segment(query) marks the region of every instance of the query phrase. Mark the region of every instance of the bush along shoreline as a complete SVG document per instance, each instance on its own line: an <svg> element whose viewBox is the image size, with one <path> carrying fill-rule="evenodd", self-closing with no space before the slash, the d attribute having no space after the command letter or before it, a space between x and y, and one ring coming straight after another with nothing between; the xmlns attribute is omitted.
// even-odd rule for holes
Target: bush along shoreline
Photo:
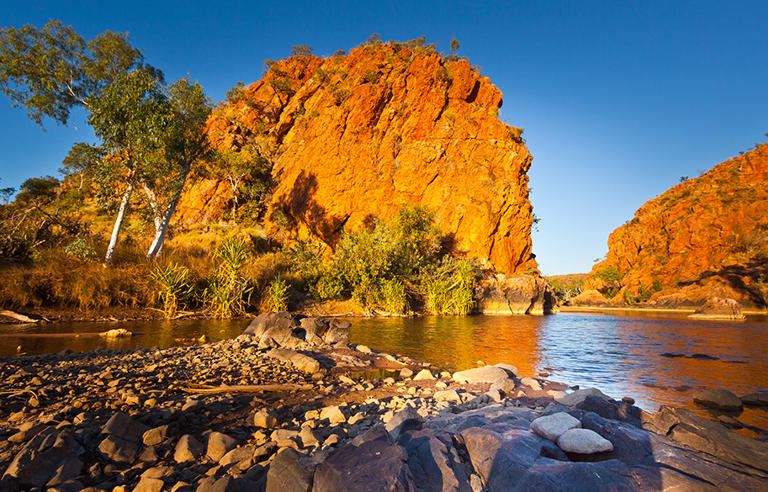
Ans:
<svg viewBox="0 0 768 492"><path fill-rule="evenodd" d="M29 316L33 314L52 320L76 319L80 320L166 318L197 316L225 318L251 316L264 311L343 309L345 314L402 316L420 314L467 315L477 311L480 280L492 274L482 269L479 262L456 253L449 242L435 226L433 212L418 206L406 206L391 222L375 219L365 228L352 232L344 231L333 250L321 243L302 240L273 244L257 235L237 228L219 233L208 245L193 246L194 237L173 241L156 261L147 262L139 247L124 245L109 267L102 266L96 253L87 254L78 249L49 246L23 261L3 265L5 281L0 287L0 306L9 311ZM91 244L82 239L78 244Z"/></svg>
<svg viewBox="0 0 768 492"><path fill-rule="evenodd" d="M447 490L472 491L560 489L607 490L729 489L758 490L768 487L768 443L737 434L720 424L681 409L663 407L652 416L636 407L629 396L616 401L596 389L581 389L520 373L511 365L484 366L449 374L420 361L348 344L349 322L276 313L261 314L236 339L182 347L23 356L0 360L0 491L46 487L50 490L220 490L315 491L338 490ZM710 391L696 396L707 405L768 404L766 393L741 397Z"/></svg>

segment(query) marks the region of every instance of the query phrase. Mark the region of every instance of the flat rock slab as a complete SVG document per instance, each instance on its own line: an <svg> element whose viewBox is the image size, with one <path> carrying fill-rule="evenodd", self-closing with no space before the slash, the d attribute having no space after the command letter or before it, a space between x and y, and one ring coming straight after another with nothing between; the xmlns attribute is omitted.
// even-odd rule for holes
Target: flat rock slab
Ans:
<svg viewBox="0 0 768 492"><path fill-rule="evenodd" d="M695 393L693 397L694 401L695 402L707 407L725 410L740 410L743 406L742 401L733 393L727 390L719 389L706 389Z"/></svg>
<svg viewBox="0 0 768 492"><path fill-rule="evenodd" d="M756 406L768 406L768 392L758 392L745 395L740 398L743 403L747 405Z"/></svg>
<svg viewBox="0 0 768 492"><path fill-rule="evenodd" d="M266 353L266 357L271 357L279 360L291 363L295 368L303 372L313 374L320 371L320 363L313 358L290 349L276 348L278 349L273 349Z"/></svg>
<svg viewBox="0 0 768 492"><path fill-rule="evenodd" d="M509 375L503 368L492 366L485 366L457 372L453 374L453 378L456 382L463 383L494 383L497 381L505 379L509 379Z"/></svg>
<svg viewBox="0 0 768 492"><path fill-rule="evenodd" d="M276 455L269 468L266 481L266 492L309 492L312 488L314 470L314 466L308 461L307 457L297 452L291 448L285 448Z"/></svg>
<svg viewBox="0 0 768 492"><path fill-rule="evenodd" d="M403 447L390 444L381 440L373 440L362 444L358 447L351 445L344 446L331 455L316 468L312 492L392 491L413 492L417 490L412 473L407 463L408 455Z"/></svg>
<svg viewBox="0 0 768 492"><path fill-rule="evenodd" d="M581 454L585 455L612 451L614 448L612 443L592 430L580 428L573 428L563 433L557 440L558 446L565 452Z"/></svg>
<svg viewBox="0 0 768 492"><path fill-rule="evenodd" d="M408 457L408 465L413 475L415 484L419 490L427 492L466 492L470 491L469 481L462 463L456 450L453 445L451 435L447 433L436 433L430 429L414 431L408 431L401 436L398 442L406 450Z"/></svg>
<svg viewBox="0 0 768 492"><path fill-rule="evenodd" d="M571 429L581 427L581 422L576 418L565 412L560 412L553 414L537 418L531 422L531 430L543 437L552 441L556 441L562 434Z"/></svg>

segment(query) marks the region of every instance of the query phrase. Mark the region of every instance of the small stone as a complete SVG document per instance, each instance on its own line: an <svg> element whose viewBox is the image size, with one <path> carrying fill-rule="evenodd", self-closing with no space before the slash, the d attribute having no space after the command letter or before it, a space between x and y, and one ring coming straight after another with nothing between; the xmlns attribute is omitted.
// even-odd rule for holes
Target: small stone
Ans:
<svg viewBox="0 0 768 492"><path fill-rule="evenodd" d="M434 397L435 401L451 401L461 403L461 398L459 394L458 394L456 390L450 389L452 390L447 390L439 391L435 392Z"/></svg>
<svg viewBox="0 0 768 492"><path fill-rule="evenodd" d="M598 396L606 398L610 398L598 389L592 388L586 388L575 391L560 398L556 398L557 402L568 407L572 407L581 403L589 396Z"/></svg>
<svg viewBox="0 0 768 492"><path fill-rule="evenodd" d="M299 438L301 439L304 448L317 446L319 443L318 437L315 433L309 426L303 428L299 434Z"/></svg>
<svg viewBox="0 0 768 492"><path fill-rule="evenodd" d="M557 441L557 445L564 451L572 453L585 454L591 454L610 451L613 451L613 444L592 430L580 428L573 428L561 434Z"/></svg>
<svg viewBox="0 0 768 492"><path fill-rule="evenodd" d="M328 447L337 445L340 441L339 435L335 434L330 434L325 440L322 444L322 448L328 448Z"/></svg>
<svg viewBox="0 0 768 492"><path fill-rule="evenodd" d="M271 440L275 442L278 447L293 447L297 446L297 440L299 433L298 431L285 429L276 429L270 436Z"/></svg>
<svg viewBox="0 0 768 492"><path fill-rule="evenodd" d="M509 375L503 368L492 366L484 366L454 373L453 376L454 381L461 383L494 383L501 379L509 379Z"/></svg>
<svg viewBox="0 0 768 492"><path fill-rule="evenodd" d="M362 353L369 354L373 353L372 352L372 350L367 346L362 344L358 344L356 347L356 350Z"/></svg>
<svg viewBox="0 0 768 492"><path fill-rule="evenodd" d="M180 438L176 446L174 456L174 460L178 463L197 460L203 453L203 447L201 443L191 435L187 434Z"/></svg>
<svg viewBox="0 0 768 492"><path fill-rule="evenodd" d="M157 427L153 428L145 432L142 437L143 443L148 446L155 446L162 443L167 438L169 425L164 425Z"/></svg>
<svg viewBox="0 0 768 492"><path fill-rule="evenodd" d="M133 490L133 492L160 492L164 486L164 482L158 478L154 478L142 477L138 484L137 484Z"/></svg>
<svg viewBox="0 0 768 492"><path fill-rule="evenodd" d="M531 422L531 430L537 434L549 440L556 441L562 434L571 429L581 427L581 422L577 419L569 414L564 412L557 413L537 418Z"/></svg>
<svg viewBox="0 0 768 492"><path fill-rule="evenodd" d="M276 427L279 423L278 419L273 415L266 409L262 409L254 414L253 421L253 425L256 427L270 429Z"/></svg>
<svg viewBox="0 0 768 492"><path fill-rule="evenodd" d="M341 375L340 377L339 375L339 381L345 384L352 385L356 384L354 380L345 375Z"/></svg>
<svg viewBox="0 0 768 492"><path fill-rule="evenodd" d="M401 369L399 374L401 378L409 378L413 376L413 370L407 367L405 367Z"/></svg>
<svg viewBox="0 0 768 492"><path fill-rule="evenodd" d="M525 377L520 380L521 384L522 384L529 387L530 388L535 391L539 391L542 389L540 384L536 379L528 377Z"/></svg>
<svg viewBox="0 0 768 492"><path fill-rule="evenodd" d="M328 419L332 425L340 423L346 422L346 418L338 406L329 406L322 409L320 413L320 419Z"/></svg>
<svg viewBox="0 0 768 492"><path fill-rule="evenodd" d="M237 445L237 441L232 437L222 433L213 431L208 437L207 456L213 460L218 462L223 456Z"/></svg>
<svg viewBox="0 0 768 492"><path fill-rule="evenodd" d="M432 373L429 369L423 369L416 374L413 378L414 381L423 380L433 380L435 379Z"/></svg>

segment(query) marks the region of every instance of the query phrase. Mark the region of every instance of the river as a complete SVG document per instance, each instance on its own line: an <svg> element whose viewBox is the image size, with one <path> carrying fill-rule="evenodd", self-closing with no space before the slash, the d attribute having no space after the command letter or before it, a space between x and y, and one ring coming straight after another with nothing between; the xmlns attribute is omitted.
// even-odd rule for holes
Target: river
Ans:
<svg viewBox="0 0 768 492"><path fill-rule="evenodd" d="M650 314L612 315L563 313L552 316L489 316L393 318L352 318L351 341L384 351L422 359L445 369L458 370L476 366L481 361L488 364L504 362L516 365L524 376L544 375L551 379L585 387L596 387L613 397L632 396L640 407L653 411L663 404L687 407L701 413L707 412L692 402L692 393L699 388L726 388L739 395L757 391L768 391L768 317L751 317L745 322L692 321L683 316ZM64 323L34 326L5 326L0 328L0 356L49 353L63 350L86 351L101 347L116 349L157 346L162 347L189 343L203 335L213 341L238 335L248 325L248 320L180 320L176 321L141 321L118 323ZM746 424L768 429L768 411L748 408L736 418ZM98 332L119 327L134 331L134 337L109 341L97 336Z"/></svg>

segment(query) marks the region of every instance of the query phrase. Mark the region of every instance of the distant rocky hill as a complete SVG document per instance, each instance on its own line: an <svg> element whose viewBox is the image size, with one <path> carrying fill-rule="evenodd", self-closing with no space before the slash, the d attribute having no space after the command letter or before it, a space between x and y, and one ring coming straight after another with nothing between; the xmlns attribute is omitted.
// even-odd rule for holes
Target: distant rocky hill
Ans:
<svg viewBox="0 0 768 492"><path fill-rule="evenodd" d="M585 285L586 292L572 301L576 304L592 304L607 301L613 304L644 303L657 306L700 306L712 297L733 298L746 307L765 308L768 303L768 143L719 164L698 178L687 179L642 206L631 220L614 231L608 239L609 251L605 260L595 265ZM594 290L600 291L604 296L596 296Z"/></svg>
<svg viewBox="0 0 768 492"><path fill-rule="evenodd" d="M357 229L375 217L390 218L406 203L426 205L436 213L436 222L458 251L480 258L503 274L537 273L530 233L533 220L527 172L533 160L520 135L522 130L502 123L498 117L503 95L487 78L474 71L466 60L442 56L421 42L387 43L374 42L354 49L347 54L324 58L308 55L295 56L273 63L261 80L248 86L215 111L209 122L209 137L218 148L236 152L254 148L270 162L274 184L263 219L267 231L299 238L313 236L332 246L343 228ZM223 219L233 200L229 185L219 176L193 180L179 205L176 223L182 225Z"/></svg>

